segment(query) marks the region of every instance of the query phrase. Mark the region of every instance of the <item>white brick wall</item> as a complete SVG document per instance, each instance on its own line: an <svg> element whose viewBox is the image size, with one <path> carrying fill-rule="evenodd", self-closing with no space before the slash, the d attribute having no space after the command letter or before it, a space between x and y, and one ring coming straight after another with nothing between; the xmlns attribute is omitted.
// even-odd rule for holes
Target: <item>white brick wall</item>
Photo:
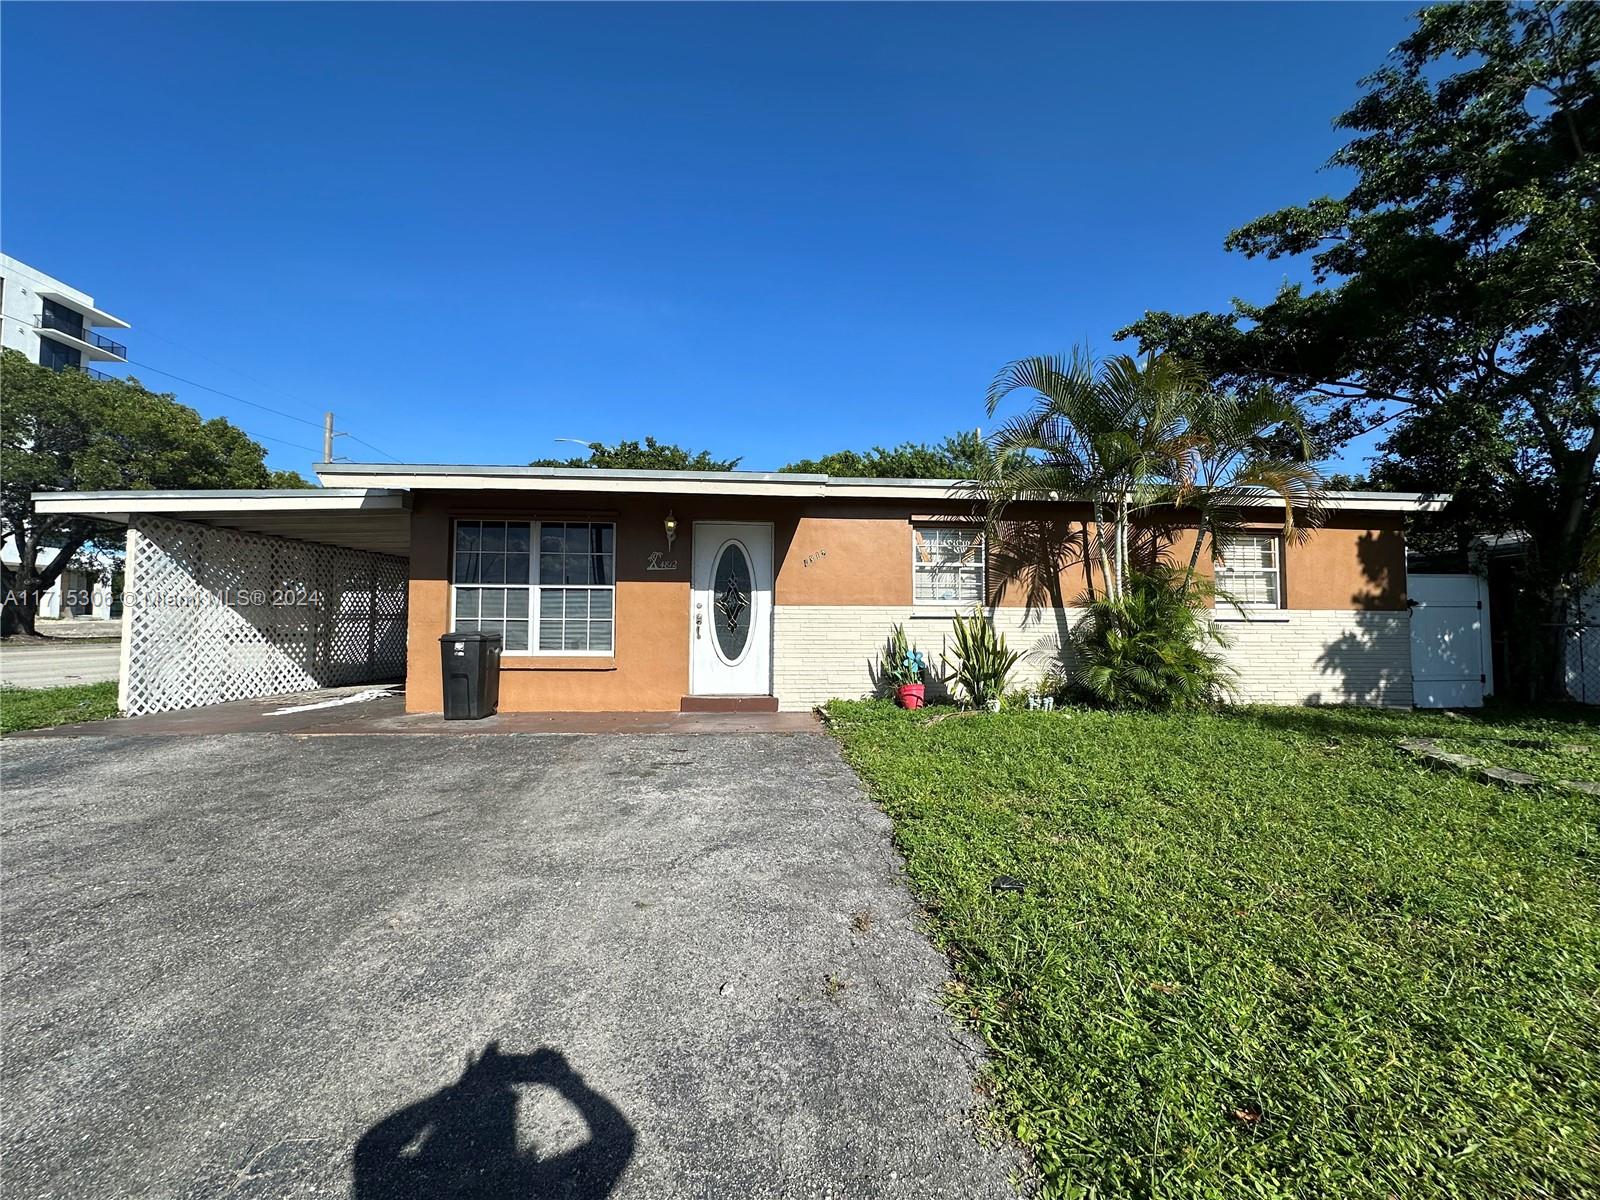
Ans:
<svg viewBox="0 0 1600 1200"><path fill-rule="evenodd" d="M821 606L777 605L774 609L774 692L783 710L804 710L831 698L858 698L873 693L872 674L893 624L903 622L908 637L939 669L940 655L949 649L954 611L902 606ZM1027 652L1015 671L1014 683L1036 680L1051 663L1070 628L1063 620L1075 618L1070 609L1031 614L1020 608L995 609L997 626L1012 648Z"/></svg>
<svg viewBox="0 0 1600 1200"><path fill-rule="evenodd" d="M1388 707L1410 707L1413 701L1411 666L1409 611L1293 610L1272 614L1281 620L1225 620L1222 624L1235 643L1226 655L1237 674L1236 685L1240 701L1275 704L1357 704Z"/></svg>
<svg viewBox="0 0 1600 1200"><path fill-rule="evenodd" d="M1236 672L1239 701L1285 704L1349 703L1406 707L1412 702L1408 613L1298 610L1273 614L1276 620L1224 622L1235 645L1226 653ZM951 613L906 606L815 606L777 605L774 610L774 692L783 710L803 710L827 699L860 697L872 693L872 673L893 623L904 623L908 637L937 664L950 643ZM1021 608L994 609L996 623L1011 647L1025 652L1013 679L1016 685L1034 682L1048 669L1077 618L1077 609L1031 612Z"/></svg>

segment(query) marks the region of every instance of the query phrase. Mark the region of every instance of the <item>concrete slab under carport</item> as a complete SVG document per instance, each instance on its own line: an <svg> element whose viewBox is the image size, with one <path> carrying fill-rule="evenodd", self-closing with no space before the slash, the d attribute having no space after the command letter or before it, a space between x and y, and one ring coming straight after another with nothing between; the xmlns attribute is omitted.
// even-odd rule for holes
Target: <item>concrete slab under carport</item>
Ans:
<svg viewBox="0 0 1600 1200"><path fill-rule="evenodd" d="M185 736L243 733L275 733L308 736L396 736L597 735L620 734L682 735L788 733L820 733L821 723L813 713L551 712L502 713L479 720L446 720L441 714L405 713L402 684L350 686L252 699L157 714L33 730L11 736L43 738Z"/></svg>

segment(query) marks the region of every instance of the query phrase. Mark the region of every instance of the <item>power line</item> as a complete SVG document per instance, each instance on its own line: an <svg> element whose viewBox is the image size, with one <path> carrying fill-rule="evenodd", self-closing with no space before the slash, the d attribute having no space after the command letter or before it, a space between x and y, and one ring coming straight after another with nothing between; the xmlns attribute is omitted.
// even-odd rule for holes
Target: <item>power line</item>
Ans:
<svg viewBox="0 0 1600 1200"><path fill-rule="evenodd" d="M291 421L295 421L320 429L322 423L282 411L238 396L135 360L128 359L129 365L143 368L184 384L269 413ZM396 462L404 461L353 435L347 434L353 440ZM318 452L312 448L313 455ZM312 449L308 447L299 447L303 449Z"/></svg>
<svg viewBox="0 0 1600 1200"><path fill-rule="evenodd" d="M129 365L143 368L185 384L270 413L289 420L295 421L321 429L321 422L315 421L284 412L177 375L138 361L129 359Z"/></svg>
<svg viewBox="0 0 1600 1200"><path fill-rule="evenodd" d="M298 403L306 403L302 399L244 373L226 363L177 342L141 324L138 328L141 335L148 334L185 353L197 357L260 387Z"/></svg>
<svg viewBox="0 0 1600 1200"><path fill-rule="evenodd" d="M346 433L345 435L352 441L364 446L378 454L395 462L399 463L404 461L395 456L358 437L353 434Z"/></svg>
<svg viewBox="0 0 1600 1200"><path fill-rule="evenodd" d="M246 431L247 435L254 440L267 440L308 452L314 455L318 453L315 448L298 443L294 443L280 438L275 438L268 435L254 434Z"/></svg>
<svg viewBox="0 0 1600 1200"><path fill-rule="evenodd" d="M141 334L149 334L181 351L199 358L269 391L300 404L308 403L301 398L290 394L277 387L266 383L249 375L226 363L177 342L141 324L140 328ZM404 461L371 443L352 434L344 434L354 441L358 442L382 456L396 462ZM276 411L260 405L255 405L272 412ZM305 419L291 416L290 419L301 420ZM306 423L316 425L319 423L307 421ZM252 402L240 400L244 403Z"/></svg>

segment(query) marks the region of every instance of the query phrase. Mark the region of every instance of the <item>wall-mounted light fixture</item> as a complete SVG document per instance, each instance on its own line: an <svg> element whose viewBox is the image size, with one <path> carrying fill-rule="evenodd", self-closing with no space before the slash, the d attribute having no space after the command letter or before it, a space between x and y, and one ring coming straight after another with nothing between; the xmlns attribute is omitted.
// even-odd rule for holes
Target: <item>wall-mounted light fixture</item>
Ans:
<svg viewBox="0 0 1600 1200"><path fill-rule="evenodd" d="M664 520L664 527L667 545L669 550L673 547L677 533L677 522L671 509Z"/></svg>

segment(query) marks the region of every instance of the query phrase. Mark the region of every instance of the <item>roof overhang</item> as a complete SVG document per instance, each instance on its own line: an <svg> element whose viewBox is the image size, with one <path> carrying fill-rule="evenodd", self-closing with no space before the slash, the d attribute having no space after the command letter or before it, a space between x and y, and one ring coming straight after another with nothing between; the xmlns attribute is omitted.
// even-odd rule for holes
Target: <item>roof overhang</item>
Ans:
<svg viewBox="0 0 1600 1200"><path fill-rule="evenodd" d="M247 532L401 556L410 555L410 497L406 492L392 489L352 488L311 488L254 490L63 492L34 493L35 510L42 515L76 515L125 524L138 515L152 515Z"/></svg>
<svg viewBox="0 0 1600 1200"><path fill-rule="evenodd" d="M87 317L89 325L125 329L132 328L129 323L102 310L69 293L42 289L35 291L37 295L80 313Z"/></svg>
<svg viewBox="0 0 1600 1200"><path fill-rule="evenodd" d="M973 500L976 492L968 481L848 477L778 472L710 472L459 465L359 463L318 463L313 468L323 482L371 488L388 487L409 490L486 490L555 493L571 492L652 495L718 495L807 499L812 498L922 500ZM1341 492L1324 493L1324 507L1333 511L1435 512L1449 502L1448 494ZM1264 490L1248 502L1252 507L1281 507L1281 499Z"/></svg>

